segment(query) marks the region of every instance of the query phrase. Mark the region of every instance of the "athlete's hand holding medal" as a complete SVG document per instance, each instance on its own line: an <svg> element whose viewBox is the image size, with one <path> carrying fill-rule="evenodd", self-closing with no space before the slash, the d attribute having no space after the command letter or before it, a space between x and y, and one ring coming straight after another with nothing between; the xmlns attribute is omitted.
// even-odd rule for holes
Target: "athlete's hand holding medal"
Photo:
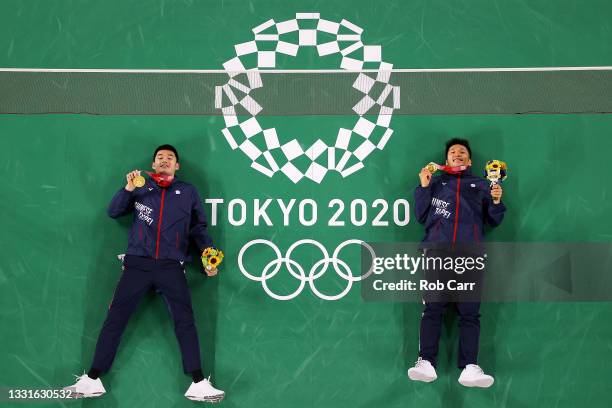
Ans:
<svg viewBox="0 0 612 408"><path fill-rule="evenodd" d="M134 170L126 175L127 183L125 189L130 192L137 188L143 187L146 183L145 178L141 174L141 170ZM144 172L149 175L154 182L158 185L163 188L167 187L173 182L174 176L161 173L154 173L148 171Z"/></svg>
<svg viewBox="0 0 612 408"><path fill-rule="evenodd" d="M424 188L428 187L431 180L431 176L438 170L442 170L450 174L458 174L462 171L470 167L466 165L457 166L441 165L433 162L429 162L426 166L422 168L419 174L421 185Z"/></svg>
<svg viewBox="0 0 612 408"><path fill-rule="evenodd" d="M137 188L141 187L145 185L145 180L143 176L142 177L139 170L133 170L126 175L126 179L127 183L125 187L126 190L131 192L132 191L136 188Z"/></svg>

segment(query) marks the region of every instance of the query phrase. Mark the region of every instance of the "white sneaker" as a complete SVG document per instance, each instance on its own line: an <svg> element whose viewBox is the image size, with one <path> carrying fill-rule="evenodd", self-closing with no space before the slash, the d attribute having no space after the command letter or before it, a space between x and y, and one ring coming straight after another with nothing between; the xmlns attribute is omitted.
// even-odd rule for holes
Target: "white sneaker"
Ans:
<svg viewBox="0 0 612 408"><path fill-rule="evenodd" d="M98 397L106 393L106 391L100 379L92 379L86 374L79 376L74 375L77 379L77 382L70 386L64 387L64 390L68 390L74 392L73 398L85 398Z"/></svg>
<svg viewBox="0 0 612 408"><path fill-rule="evenodd" d="M411 380L416 381L431 382L438 378L435 369L430 362L419 357L414 366L408 370L408 376Z"/></svg>
<svg viewBox="0 0 612 408"><path fill-rule="evenodd" d="M194 401L215 402L220 402L224 398L225 394L224 392L213 387L210 382L210 376L208 379L204 379L197 383L192 382L185 394L185 397L189 399Z"/></svg>
<svg viewBox="0 0 612 408"><path fill-rule="evenodd" d="M478 387L487 388L491 386L494 382L494 378L492 376L485 374L481 368L477 365L473 364L468 364L463 370L458 380L459 383L467 387Z"/></svg>

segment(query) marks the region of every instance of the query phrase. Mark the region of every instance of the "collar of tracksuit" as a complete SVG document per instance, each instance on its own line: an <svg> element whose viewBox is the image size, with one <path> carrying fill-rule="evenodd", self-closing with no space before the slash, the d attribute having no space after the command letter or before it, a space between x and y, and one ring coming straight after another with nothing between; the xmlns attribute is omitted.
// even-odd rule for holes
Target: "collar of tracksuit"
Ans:
<svg viewBox="0 0 612 408"><path fill-rule="evenodd" d="M471 166L469 166L464 170L462 171L457 174L448 173L444 171L442 171L442 176L445 176L455 178L458 176L471 176L472 174L471 170Z"/></svg>
<svg viewBox="0 0 612 408"><path fill-rule="evenodd" d="M153 187L157 189L169 189L176 186L180 182L177 176L174 176L174 177L170 185L166 187L162 187L158 185L156 181L154 180L150 177L150 176L146 178L146 181L147 185Z"/></svg>

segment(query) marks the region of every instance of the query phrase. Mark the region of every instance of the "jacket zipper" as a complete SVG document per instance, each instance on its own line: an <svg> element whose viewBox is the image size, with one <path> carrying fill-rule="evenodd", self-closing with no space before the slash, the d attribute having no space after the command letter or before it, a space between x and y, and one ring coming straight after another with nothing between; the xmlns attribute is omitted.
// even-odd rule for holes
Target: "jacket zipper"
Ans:
<svg viewBox="0 0 612 408"><path fill-rule="evenodd" d="M159 219L157 229L156 248L155 255L155 259L158 259L159 255L159 250L160 238L161 228L163 217L163 213L165 197L166 190L162 189L161 203L160 208Z"/></svg>
<svg viewBox="0 0 612 408"><path fill-rule="evenodd" d="M456 201L455 218L454 223L453 238L452 243L454 247L456 240L456 239L458 224L460 205L460 183L461 177L459 174L457 180L456 197Z"/></svg>

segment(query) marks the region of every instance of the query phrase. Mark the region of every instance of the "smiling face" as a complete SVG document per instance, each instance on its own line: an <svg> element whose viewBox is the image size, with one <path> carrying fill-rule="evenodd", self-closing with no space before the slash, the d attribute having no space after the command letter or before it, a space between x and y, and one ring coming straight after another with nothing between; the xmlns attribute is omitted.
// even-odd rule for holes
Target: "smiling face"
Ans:
<svg viewBox="0 0 612 408"><path fill-rule="evenodd" d="M179 171L179 163L177 162L175 154L170 150L159 150L156 154L154 160L152 164L152 168L158 173L173 176L178 169Z"/></svg>
<svg viewBox="0 0 612 408"><path fill-rule="evenodd" d="M452 166L457 166L466 165L470 166L472 163L467 149L464 145L456 144L449 148L446 160L446 164Z"/></svg>

